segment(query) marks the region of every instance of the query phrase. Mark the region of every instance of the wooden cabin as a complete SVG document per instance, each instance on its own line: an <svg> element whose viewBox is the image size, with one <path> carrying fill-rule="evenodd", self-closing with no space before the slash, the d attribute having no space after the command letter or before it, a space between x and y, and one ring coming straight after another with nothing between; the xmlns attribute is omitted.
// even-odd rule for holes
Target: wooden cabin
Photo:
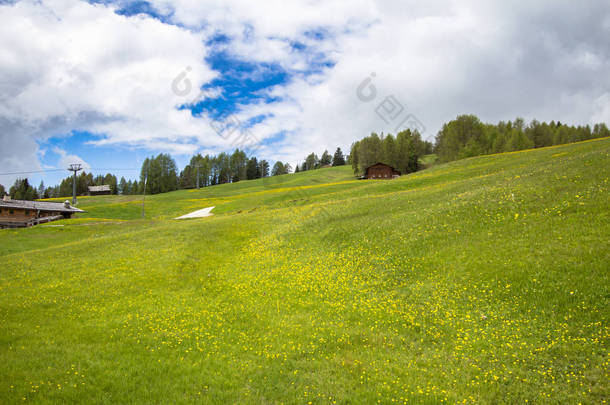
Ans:
<svg viewBox="0 0 610 405"><path fill-rule="evenodd" d="M5 196L0 202L0 228L7 228L26 227L65 218L69 218L75 213L85 212L70 205L69 200L63 203L36 201L13 200Z"/></svg>
<svg viewBox="0 0 610 405"><path fill-rule="evenodd" d="M111 190L109 185L103 185L99 186L90 186L88 187L88 191L90 196L101 195L109 195L111 194Z"/></svg>
<svg viewBox="0 0 610 405"><path fill-rule="evenodd" d="M398 170L386 164L379 162L369 166L365 169L365 173L363 177L367 179L393 179L398 177L402 174Z"/></svg>

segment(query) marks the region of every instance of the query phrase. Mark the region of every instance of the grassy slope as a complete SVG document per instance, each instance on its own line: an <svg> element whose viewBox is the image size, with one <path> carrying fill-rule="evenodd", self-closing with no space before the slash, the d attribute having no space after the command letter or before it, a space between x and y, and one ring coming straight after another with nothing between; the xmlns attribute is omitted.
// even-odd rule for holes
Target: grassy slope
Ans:
<svg viewBox="0 0 610 405"><path fill-rule="evenodd" d="M0 376L0 401L141 403L234 402L404 402L511 402L597 403L608 399L609 277L610 250L609 197L610 138L576 144L470 159L439 166L392 181L357 181L345 167L147 197L147 219L140 219L140 197L94 197L81 199L84 218L62 221L65 226L0 231L0 355L4 364ZM217 206L214 217L176 222L169 218L211 205Z"/></svg>

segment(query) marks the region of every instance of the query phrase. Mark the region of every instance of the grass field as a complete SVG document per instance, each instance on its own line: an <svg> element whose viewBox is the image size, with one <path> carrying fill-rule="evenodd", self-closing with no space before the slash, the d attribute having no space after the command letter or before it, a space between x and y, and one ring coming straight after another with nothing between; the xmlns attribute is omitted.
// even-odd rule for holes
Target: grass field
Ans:
<svg viewBox="0 0 610 405"><path fill-rule="evenodd" d="M468 159L440 165L391 181L355 180L348 166L146 197L146 217L141 219L141 196L105 196L80 198L80 207L88 212L75 219L54 222L65 226L0 231L0 358L0 402L5 403L310 403L603 403L609 400L610 276L610 138L575 144ZM172 218L207 206L217 206L212 217L175 222Z"/></svg>

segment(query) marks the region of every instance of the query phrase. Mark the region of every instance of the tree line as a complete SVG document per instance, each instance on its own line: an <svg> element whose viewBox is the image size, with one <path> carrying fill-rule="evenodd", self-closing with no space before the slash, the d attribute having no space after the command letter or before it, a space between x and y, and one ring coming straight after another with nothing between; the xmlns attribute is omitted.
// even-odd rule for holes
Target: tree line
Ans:
<svg viewBox="0 0 610 405"><path fill-rule="evenodd" d="M583 126L576 126L563 124L559 121L553 121L549 123L533 120L527 125L522 118L518 118L513 121L501 121L497 124L482 123L476 115L460 115L455 119L446 123L438 133L435 140L435 152L438 156L439 161L445 162L475 156L495 153L516 151L525 149L536 148L586 140L590 139L610 136L610 132L604 123L595 124L592 129L589 125Z"/></svg>
<svg viewBox="0 0 610 405"><path fill-rule="evenodd" d="M61 181L59 185L45 187L43 180L38 187L32 186L27 178L18 178L8 192L11 198L19 200L30 200L71 196L73 192L73 176L69 176ZM93 176L92 173L81 172L76 178L76 191L77 195L84 195L88 193L88 186L109 185L112 194L119 193L116 176L110 174ZM0 197L7 193L5 187L0 184Z"/></svg>
<svg viewBox="0 0 610 405"><path fill-rule="evenodd" d="M480 155L549 146L603 137L610 137L610 131L604 123L582 126L568 125L553 121L549 123L534 120L527 124L521 117L511 121L501 121L497 124L482 123L476 115L460 115L455 119L447 122L437 134L434 144L422 140L418 131L404 130L394 136L374 133L353 143L347 157L338 146L333 156L326 150L319 156L313 152L306 156L303 162L295 165L294 172L308 171L324 167L351 164L355 174L362 174L367 167L378 162L386 163L405 174L420 170L420 159L423 155L436 153L440 162L445 162ZM112 194L132 195L137 194L157 194L176 190L208 186L287 174L291 173L293 169L289 163L277 161L271 169L268 161L250 157L243 151L237 149L231 154L223 152L215 156L198 154L193 156L183 170L179 172L173 158L167 153L144 159L138 180L126 180L123 176L118 182L116 176L110 173L95 176L91 173L81 172L76 178L76 195L87 195L89 186L109 185ZM8 191L12 198L28 200L72 196L73 176L68 176L55 186L46 187L42 181L37 188L28 183L27 179L19 178ZM6 195L7 191L0 183L0 196Z"/></svg>
<svg viewBox="0 0 610 405"><path fill-rule="evenodd" d="M237 149L231 154L223 152L215 156L197 154L190 159L190 161L180 173L178 177L179 187L185 189L198 187L203 187L265 177L270 176L270 166L267 160L259 160L255 157L248 158L244 151Z"/></svg>
<svg viewBox="0 0 610 405"><path fill-rule="evenodd" d="M180 189L187 189L248 180L291 173L292 169L291 164L277 161L272 168L267 160L259 160L255 157L248 157L244 151L237 149L232 154L222 153L215 156L197 154L192 157L184 169L178 173L176 162L169 154L162 154L145 159L140 170L139 180L127 180L123 177L119 180L112 174L94 176L90 173L82 172L76 177L76 194L80 196L88 194L88 186L110 185L111 194L131 195L163 193ZM72 196L73 176L67 176L56 186L45 187L43 181L37 189L30 185L27 179L17 179L14 185L10 188L9 193L13 199L32 200L42 198L52 198ZM4 186L0 185L0 197L7 193Z"/></svg>
<svg viewBox="0 0 610 405"><path fill-rule="evenodd" d="M355 174L363 174L366 168L378 162L387 164L397 169L403 174L411 173L420 169L419 159L426 154L432 153L433 147L432 143L422 140L418 131L413 131L407 129L400 132L395 136L388 134L387 135L374 133L352 144L349 159Z"/></svg>
<svg viewBox="0 0 610 405"><path fill-rule="evenodd" d="M295 166L295 173L310 170L312 170L324 167L335 166L341 166L346 164L346 159L340 147L338 147L332 157L326 149L319 158L316 153L311 153L306 157L302 163Z"/></svg>
<svg viewBox="0 0 610 405"><path fill-rule="evenodd" d="M27 178L23 179L19 178L15 182L13 186L9 190L9 195L11 195L13 199L30 200L39 199L39 190L30 185ZM7 194L6 190L4 186L0 184L0 198Z"/></svg>

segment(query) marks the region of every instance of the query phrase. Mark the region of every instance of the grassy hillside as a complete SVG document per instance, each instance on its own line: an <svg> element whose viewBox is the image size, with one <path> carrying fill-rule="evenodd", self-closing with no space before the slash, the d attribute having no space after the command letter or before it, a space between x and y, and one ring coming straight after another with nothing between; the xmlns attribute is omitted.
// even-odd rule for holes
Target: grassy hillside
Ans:
<svg viewBox="0 0 610 405"><path fill-rule="evenodd" d="M197 401L219 403L442 403L600 403L609 399L610 202L609 194L610 139L469 159L441 165L391 181L355 181L348 166L146 197L146 218L141 218L141 197L101 196L81 199L80 207L88 211L79 218L53 223L65 226L0 231L0 354L3 364L0 374L0 402L188 403ZM214 204L214 217L177 221L173 217Z"/></svg>

